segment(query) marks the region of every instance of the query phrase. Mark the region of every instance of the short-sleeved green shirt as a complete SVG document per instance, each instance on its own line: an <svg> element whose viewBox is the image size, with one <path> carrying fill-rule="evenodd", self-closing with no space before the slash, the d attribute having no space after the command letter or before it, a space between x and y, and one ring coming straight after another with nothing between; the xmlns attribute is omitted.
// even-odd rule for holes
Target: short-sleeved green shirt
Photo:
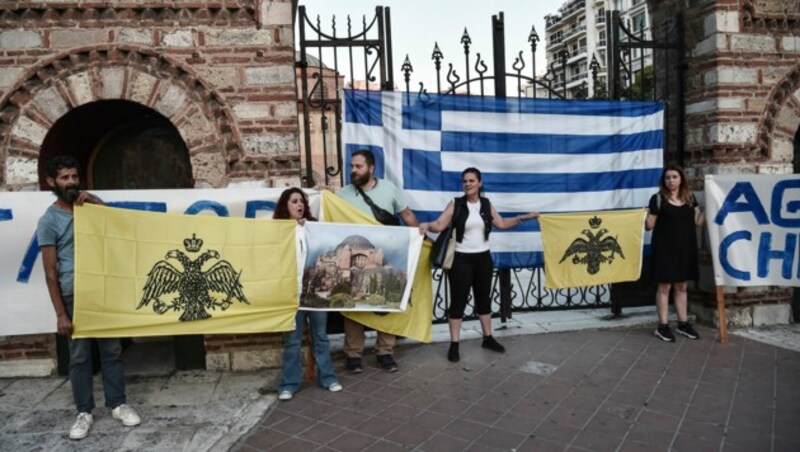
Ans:
<svg viewBox="0 0 800 452"><path fill-rule="evenodd" d="M376 184L370 189L364 191L376 205L396 215L408 207L405 197L402 191L391 182L387 180L375 178ZM338 195L360 210L372 216L373 214L370 207L358 192L352 183L338 190L337 195Z"/></svg>

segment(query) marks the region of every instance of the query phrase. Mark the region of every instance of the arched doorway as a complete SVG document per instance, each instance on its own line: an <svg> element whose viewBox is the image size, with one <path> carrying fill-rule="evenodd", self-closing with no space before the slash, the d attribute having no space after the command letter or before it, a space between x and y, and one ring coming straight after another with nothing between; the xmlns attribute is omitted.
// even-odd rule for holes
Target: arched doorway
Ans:
<svg viewBox="0 0 800 452"><path fill-rule="evenodd" d="M85 104L71 110L56 121L48 131L41 146L39 157L39 181L42 189L49 189L45 183L44 165L54 155L69 155L78 158L83 186L92 190L172 189L193 188L192 168L187 147L176 127L165 117L151 108L127 100L103 100ZM125 361L135 365L145 363L146 369L137 369L143 372L169 372L175 369L205 368L205 348L203 335L170 337L126 339ZM65 372L68 359L66 343L58 343L59 372Z"/></svg>
<svg viewBox="0 0 800 452"><path fill-rule="evenodd" d="M77 107L56 121L45 137L39 156L40 184L46 190L42 165L51 157L60 154L74 155L81 163L81 172L86 188L97 190L155 189L192 188L194 184L188 150L179 132L169 120L154 110L134 102L122 100L107 100L94 102Z"/></svg>

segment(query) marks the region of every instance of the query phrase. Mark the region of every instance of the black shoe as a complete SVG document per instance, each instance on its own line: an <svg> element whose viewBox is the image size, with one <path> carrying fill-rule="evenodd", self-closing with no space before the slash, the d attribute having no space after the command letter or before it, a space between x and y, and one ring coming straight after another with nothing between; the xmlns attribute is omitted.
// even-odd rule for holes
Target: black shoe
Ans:
<svg viewBox="0 0 800 452"><path fill-rule="evenodd" d="M483 337L482 348L486 348L499 353L505 353L505 348L494 339L492 335Z"/></svg>
<svg viewBox="0 0 800 452"><path fill-rule="evenodd" d="M688 322L686 323L679 322L676 331L680 334L685 336L690 339L695 340L699 339L699 335Z"/></svg>
<svg viewBox="0 0 800 452"><path fill-rule="evenodd" d="M363 372L362 361L361 363L361 358L350 358L348 357L346 361L346 369L349 373L354 374L359 374Z"/></svg>
<svg viewBox="0 0 800 452"><path fill-rule="evenodd" d="M675 338L671 330L668 325L660 325L655 331L655 335L660 339L667 342L674 342Z"/></svg>
<svg viewBox="0 0 800 452"><path fill-rule="evenodd" d="M382 368L384 370L388 372L398 372L398 366L390 353L385 355L377 355L376 357L378 362Z"/></svg>
<svg viewBox="0 0 800 452"><path fill-rule="evenodd" d="M448 353L447 357L450 362L459 362L460 360L459 347L459 342L451 342Z"/></svg>

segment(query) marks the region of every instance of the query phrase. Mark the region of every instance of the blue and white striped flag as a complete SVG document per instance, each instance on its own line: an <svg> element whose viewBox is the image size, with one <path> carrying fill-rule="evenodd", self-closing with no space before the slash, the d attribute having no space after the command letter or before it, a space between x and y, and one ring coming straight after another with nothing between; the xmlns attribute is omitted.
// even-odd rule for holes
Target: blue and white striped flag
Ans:
<svg viewBox="0 0 800 452"><path fill-rule="evenodd" d="M550 212L587 211L644 207L657 189L663 163L663 104L651 102L590 101L484 97L455 95L431 96L393 92L344 90L343 142L345 146L344 167L347 175L351 153L359 149L370 149L376 154L376 176L390 180L403 190L420 221L433 221L452 198L462 195L460 172L473 165L482 171L485 194L503 217L531 211ZM489 238L495 266L501 268L542 266L543 262L539 223L529 221L511 230L493 232Z"/></svg>

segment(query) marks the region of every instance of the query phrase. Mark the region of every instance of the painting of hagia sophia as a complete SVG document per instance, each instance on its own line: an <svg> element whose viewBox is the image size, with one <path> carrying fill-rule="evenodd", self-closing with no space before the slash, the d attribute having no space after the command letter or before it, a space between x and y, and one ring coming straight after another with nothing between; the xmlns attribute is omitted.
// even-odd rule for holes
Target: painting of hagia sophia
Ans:
<svg viewBox="0 0 800 452"><path fill-rule="evenodd" d="M353 234L343 239L335 247L319 250L315 258L307 260L303 276L300 307L323 309L382 310L399 310L407 279L405 268L391 265L384 253L384 248L376 245L363 235Z"/></svg>

